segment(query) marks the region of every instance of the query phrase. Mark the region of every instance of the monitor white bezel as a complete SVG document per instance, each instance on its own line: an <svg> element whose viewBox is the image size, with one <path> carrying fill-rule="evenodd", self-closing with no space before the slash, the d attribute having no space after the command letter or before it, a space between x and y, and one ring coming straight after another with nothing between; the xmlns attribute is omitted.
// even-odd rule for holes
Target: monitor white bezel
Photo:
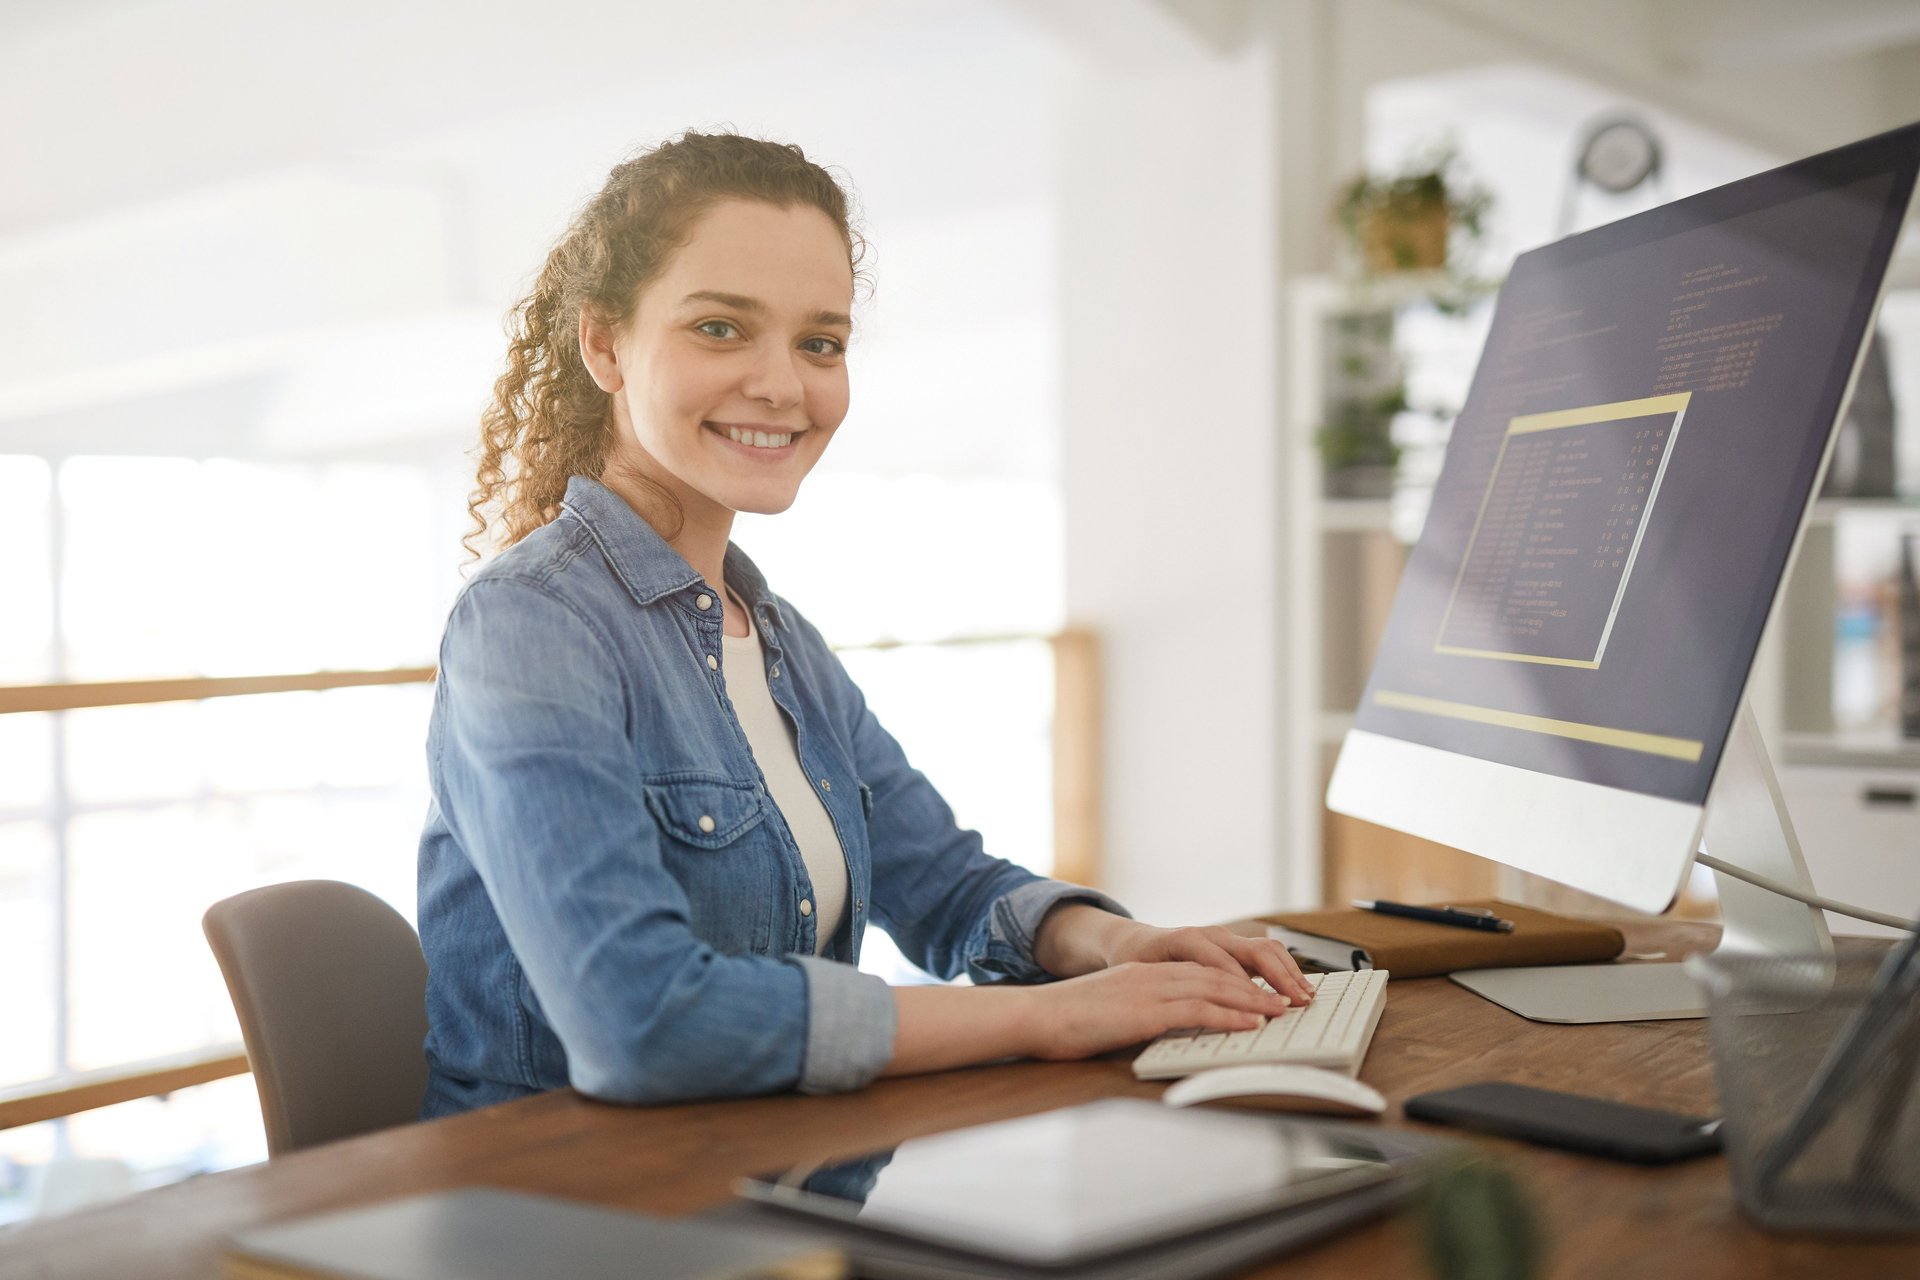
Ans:
<svg viewBox="0 0 1920 1280"><path fill-rule="evenodd" d="M1327 795L1328 808L1479 855L1654 914L1666 910L1678 896L1697 848L1704 819L1703 805L1611 788L1468 756L1355 728L1346 733Z"/></svg>

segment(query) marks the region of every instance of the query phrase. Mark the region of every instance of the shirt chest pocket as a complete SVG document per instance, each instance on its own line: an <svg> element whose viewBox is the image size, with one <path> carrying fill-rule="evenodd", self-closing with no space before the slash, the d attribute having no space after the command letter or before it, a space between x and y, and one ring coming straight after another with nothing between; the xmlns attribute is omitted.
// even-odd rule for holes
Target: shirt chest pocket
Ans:
<svg viewBox="0 0 1920 1280"><path fill-rule="evenodd" d="M648 780L643 784L645 804L666 833L678 841L699 850L715 851L724 850L765 821L766 805L757 785L705 774L674 774Z"/></svg>

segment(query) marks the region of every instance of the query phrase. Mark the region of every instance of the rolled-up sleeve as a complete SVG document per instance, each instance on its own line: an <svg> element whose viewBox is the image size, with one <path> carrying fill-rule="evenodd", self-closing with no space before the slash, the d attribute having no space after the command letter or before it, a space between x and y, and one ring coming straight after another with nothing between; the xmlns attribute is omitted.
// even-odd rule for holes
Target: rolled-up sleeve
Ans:
<svg viewBox="0 0 1920 1280"><path fill-rule="evenodd" d="M1130 919L1130 914L1117 900L1090 888L1043 878L1018 887L995 901L990 909L984 949L969 965L969 973L979 982L1005 981L1031 983L1050 980L1053 976L1034 960L1035 939L1042 920L1057 905L1079 901Z"/></svg>
<svg viewBox="0 0 1920 1280"><path fill-rule="evenodd" d="M891 987L882 979L839 962L808 956L793 956L789 960L800 967L806 981L808 1012L804 1064L798 1088L802 1093L821 1094L851 1091L870 1083L892 1059L898 1012Z"/></svg>

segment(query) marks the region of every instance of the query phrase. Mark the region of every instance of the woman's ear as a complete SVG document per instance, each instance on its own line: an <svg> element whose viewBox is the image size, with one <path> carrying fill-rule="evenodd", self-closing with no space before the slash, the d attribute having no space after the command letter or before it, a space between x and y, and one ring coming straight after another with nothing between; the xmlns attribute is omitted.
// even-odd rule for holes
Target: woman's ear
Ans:
<svg viewBox="0 0 1920 1280"><path fill-rule="evenodd" d="M583 362L596 385L604 392L612 394L622 390L623 378L616 349L614 329L595 316L590 307L582 307L579 321L579 346Z"/></svg>

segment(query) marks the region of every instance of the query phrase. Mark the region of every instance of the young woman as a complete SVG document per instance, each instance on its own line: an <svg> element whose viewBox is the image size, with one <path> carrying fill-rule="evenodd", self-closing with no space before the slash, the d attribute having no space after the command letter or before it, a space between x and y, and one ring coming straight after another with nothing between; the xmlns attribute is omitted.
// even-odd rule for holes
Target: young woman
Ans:
<svg viewBox="0 0 1920 1280"><path fill-rule="evenodd" d="M485 418L475 520L510 545L469 581L447 621L428 743L433 801L420 848L420 931L429 964L429 1117L566 1085L621 1103L860 1087L878 1075L922 1072L1017 1055L1073 1059L1146 1040L1173 1026L1247 1028L1310 993L1282 947L1215 928L1162 930L1133 921L1111 898L991 859L877 721L821 637L728 540L735 513L784 511L848 411L847 347L860 246L840 187L796 148L736 136L688 134L617 167L558 244L514 316L508 366ZM882 924L918 965L976 986L895 988L854 968L868 923Z"/></svg>

